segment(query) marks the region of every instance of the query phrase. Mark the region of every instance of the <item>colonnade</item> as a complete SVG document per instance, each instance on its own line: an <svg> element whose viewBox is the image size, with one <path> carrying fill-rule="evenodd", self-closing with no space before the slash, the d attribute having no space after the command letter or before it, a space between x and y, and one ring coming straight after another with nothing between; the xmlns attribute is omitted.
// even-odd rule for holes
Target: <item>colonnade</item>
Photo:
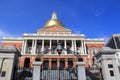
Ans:
<svg viewBox="0 0 120 80"><path fill-rule="evenodd" d="M67 42L70 41L71 41L69 45L71 45L71 51L75 52L79 52L79 53L84 55L85 53L86 55L86 49L85 40L48 40L46 41L49 41L49 47L48 45L49 49L53 49L52 48L53 45L51 44L55 42L53 41L56 41L58 43L59 41L63 41L64 43L63 49L67 49L67 45L68 47ZM37 45L38 40L34 39L31 40L32 41L31 50L31 54L36 54L37 47L38 43ZM21 53L24 54L28 54L26 53L27 49L28 41L30 40L25 39L24 38L22 45L22 49ZM41 51L44 51L45 43L46 40L40 40L42 42L41 45ZM67 54L66 50L64 53L65 54ZM79 47L77 46L75 45L79 45ZM56 47L57 45L58 44L55 45ZM79 43L76 43L77 42ZM79 48L79 49L78 50L78 48ZM51 54L51 53L50 52L50 54Z"/></svg>

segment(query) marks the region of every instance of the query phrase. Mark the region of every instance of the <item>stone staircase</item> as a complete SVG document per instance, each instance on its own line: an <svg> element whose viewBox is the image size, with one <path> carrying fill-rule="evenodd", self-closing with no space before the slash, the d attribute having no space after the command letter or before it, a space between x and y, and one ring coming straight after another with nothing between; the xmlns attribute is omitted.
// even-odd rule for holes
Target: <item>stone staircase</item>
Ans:
<svg viewBox="0 0 120 80"><path fill-rule="evenodd" d="M86 75L87 79L85 80L100 80L100 79L97 73L92 73L92 71L88 69L86 69ZM96 76L96 74L97 74L97 75Z"/></svg>

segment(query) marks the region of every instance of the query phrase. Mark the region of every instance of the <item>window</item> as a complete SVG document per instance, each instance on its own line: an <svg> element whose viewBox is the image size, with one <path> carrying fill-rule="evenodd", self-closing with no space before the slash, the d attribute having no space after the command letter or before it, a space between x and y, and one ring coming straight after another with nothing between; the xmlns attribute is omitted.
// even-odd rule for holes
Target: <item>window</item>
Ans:
<svg viewBox="0 0 120 80"><path fill-rule="evenodd" d="M73 60L72 59L68 59L68 68L70 68L71 69L73 65Z"/></svg>
<svg viewBox="0 0 120 80"><path fill-rule="evenodd" d="M92 49L93 55L97 54L96 53L96 48L94 46Z"/></svg>
<svg viewBox="0 0 120 80"><path fill-rule="evenodd" d="M29 68L30 66L30 58L25 58L24 65L25 68Z"/></svg>
<svg viewBox="0 0 120 80"><path fill-rule="evenodd" d="M66 60L62 59L60 61L60 69L64 69L65 65L65 61Z"/></svg>
<svg viewBox="0 0 120 80"><path fill-rule="evenodd" d="M57 63L56 59L52 59L52 69L57 69Z"/></svg>
<svg viewBox="0 0 120 80"><path fill-rule="evenodd" d="M2 71L1 76L1 77L5 77L6 73L6 71Z"/></svg>
<svg viewBox="0 0 120 80"><path fill-rule="evenodd" d="M112 64L108 64L108 68L113 68L113 65Z"/></svg>
<svg viewBox="0 0 120 80"><path fill-rule="evenodd" d="M113 70L110 70L110 76L114 76L114 74Z"/></svg>
<svg viewBox="0 0 120 80"><path fill-rule="evenodd" d="M44 69L48 69L49 62L50 61L46 60L43 62L44 68Z"/></svg>

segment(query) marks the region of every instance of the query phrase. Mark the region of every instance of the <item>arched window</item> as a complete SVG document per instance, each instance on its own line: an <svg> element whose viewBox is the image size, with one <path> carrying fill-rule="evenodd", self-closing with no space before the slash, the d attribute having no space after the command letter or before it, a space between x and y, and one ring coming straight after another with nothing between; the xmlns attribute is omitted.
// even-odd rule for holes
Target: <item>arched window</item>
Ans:
<svg viewBox="0 0 120 80"><path fill-rule="evenodd" d="M78 61L81 62L84 60L82 58L78 58Z"/></svg>
<svg viewBox="0 0 120 80"><path fill-rule="evenodd" d="M29 68L30 66L30 58L25 58L24 62L24 66L25 68Z"/></svg>
<svg viewBox="0 0 120 80"><path fill-rule="evenodd" d="M41 61L41 59L40 58L36 58L35 61Z"/></svg>
<svg viewBox="0 0 120 80"><path fill-rule="evenodd" d="M66 60L62 59L60 61L60 69L64 69L65 65L65 61Z"/></svg>
<svg viewBox="0 0 120 80"><path fill-rule="evenodd" d="M57 60L56 59L52 59L52 69L57 69Z"/></svg>
<svg viewBox="0 0 120 80"><path fill-rule="evenodd" d="M44 69L48 69L49 61L47 59L43 61L43 65Z"/></svg>
<svg viewBox="0 0 120 80"><path fill-rule="evenodd" d="M68 68L72 68L73 64L73 60L72 59L68 59Z"/></svg>

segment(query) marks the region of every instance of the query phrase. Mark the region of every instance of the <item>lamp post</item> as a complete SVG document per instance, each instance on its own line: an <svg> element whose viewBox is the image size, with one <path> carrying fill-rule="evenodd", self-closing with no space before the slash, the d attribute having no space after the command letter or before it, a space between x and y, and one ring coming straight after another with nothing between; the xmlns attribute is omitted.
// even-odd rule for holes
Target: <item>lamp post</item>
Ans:
<svg viewBox="0 0 120 80"><path fill-rule="evenodd" d="M62 52L62 48L61 43L57 43L57 50L59 57ZM59 67L59 80L60 80L60 65Z"/></svg>
<svg viewBox="0 0 120 80"><path fill-rule="evenodd" d="M59 56L62 52L62 48L61 43L57 43L57 50Z"/></svg>

